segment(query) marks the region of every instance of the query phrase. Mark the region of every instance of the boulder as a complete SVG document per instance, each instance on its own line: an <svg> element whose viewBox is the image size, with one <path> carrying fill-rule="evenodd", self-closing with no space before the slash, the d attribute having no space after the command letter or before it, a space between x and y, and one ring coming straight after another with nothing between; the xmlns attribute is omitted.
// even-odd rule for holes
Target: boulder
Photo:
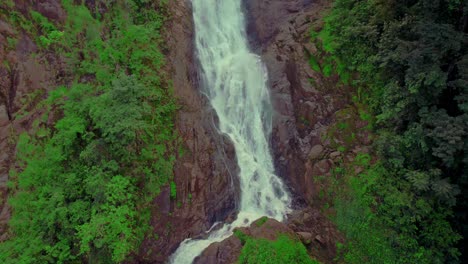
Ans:
<svg viewBox="0 0 468 264"><path fill-rule="evenodd" d="M322 153L324 149L325 148L321 145L316 145L312 147L309 153L309 159L313 159L312 160L319 158Z"/></svg>
<svg viewBox="0 0 468 264"><path fill-rule="evenodd" d="M311 233L307 232L297 232L297 234L300 238L303 243L306 244L310 244L313 237L313 235Z"/></svg>
<svg viewBox="0 0 468 264"><path fill-rule="evenodd" d="M14 30L7 22L0 20L0 34L6 36L10 36L10 37L15 35L15 31Z"/></svg>
<svg viewBox="0 0 468 264"><path fill-rule="evenodd" d="M63 9L61 5L61 1L57 0L40 0L42 1L37 1L36 8L39 13L51 20L62 22L64 22L66 17L66 13Z"/></svg>

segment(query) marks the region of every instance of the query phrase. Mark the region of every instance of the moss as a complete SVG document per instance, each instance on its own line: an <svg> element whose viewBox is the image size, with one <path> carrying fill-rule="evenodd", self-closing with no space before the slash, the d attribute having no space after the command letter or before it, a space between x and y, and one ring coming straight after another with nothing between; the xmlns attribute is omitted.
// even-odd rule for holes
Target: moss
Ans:
<svg viewBox="0 0 468 264"><path fill-rule="evenodd" d="M245 244L246 242L249 238L250 237L246 235L246 234L241 231L237 229L235 230L234 231L234 235L240 240L242 244Z"/></svg>
<svg viewBox="0 0 468 264"><path fill-rule="evenodd" d="M314 71L319 72L321 71L320 65L318 61L318 60L315 55L311 54L309 58L309 64Z"/></svg>
<svg viewBox="0 0 468 264"><path fill-rule="evenodd" d="M247 237L248 238L243 237L245 242L238 260L238 264L283 264L287 263L304 264L316 264L320 263L309 256L305 247L303 244L285 235L280 235L276 240L258 239Z"/></svg>
<svg viewBox="0 0 468 264"><path fill-rule="evenodd" d="M170 198L172 199L176 199L177 195L177 187L174 181L171 181L170 184Z"/></svg>
<svg viewBox="0 0 468 264"><path fill-rule="evenodd" d="M15 38L7 37L7 42L8 44L7 49L10 50L15 50L18 42L19 41Z"/></svg>
<svg viewBox="0 0 468 264"><path fill-rule="evenodd" d="M268 217L265 216L256 221L256 223L257 227L261 227L262 226L268 221Z"/></svg>
<svg viewBox="0 0 468 264"><path fill-rule="evenodd" d="M331 64L325 64L323 67L323 68L322 72L325 77L330 77L332 75L333 71L333 65Z"/></svg>

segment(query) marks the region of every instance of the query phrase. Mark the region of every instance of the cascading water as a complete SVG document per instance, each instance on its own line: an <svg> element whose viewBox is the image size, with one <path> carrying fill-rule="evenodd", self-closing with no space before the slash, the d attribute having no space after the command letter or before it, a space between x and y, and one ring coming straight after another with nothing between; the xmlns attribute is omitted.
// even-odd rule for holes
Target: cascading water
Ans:
<svg viewBox="0 0 468 264"><path fill-rule="evenodd" d="M268 141L271 131L271 105L268 90L266 85L267 79L266 70L259 56L250 52L247 41L245 29L246 25L241 5L242 0L192 0L197 50L207 95L219 119L219 130L228 135L234 144L238 161L240 185L240 203L238 217L233 223L224 225L221 229L210 232L207 238L198 240L188 239L183 242L171 258L171 262L175 264L190 264L207 247L212 243L221 241L230 236L235 227L247 226L255 220L263 216L267 216L282 221L289 210L290 200L289 195L280 179L275 175L272 159L269 148Z"/></svg>

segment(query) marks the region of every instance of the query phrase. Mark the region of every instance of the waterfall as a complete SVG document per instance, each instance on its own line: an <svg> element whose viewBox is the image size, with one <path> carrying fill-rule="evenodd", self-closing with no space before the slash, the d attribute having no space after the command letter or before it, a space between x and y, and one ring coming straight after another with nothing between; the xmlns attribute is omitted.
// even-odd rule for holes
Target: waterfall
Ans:
<svg viewBox="0 0 468 264"><path fill-rule="evenodd" d="M267 83L268 78L266 69L259 56L250 51L247 40L245 19L242 9L242 0L192 0L195 35L196 49L200 63L205 91L213 108L219 118L219 130L229 136L235 148L239 167L240 195L240 203L238 217L232 224L226 224L220 229L210 232L206 239L186 239L171 257L171 262L175 264L190 264L207 247L212 243L221 241L230 236L234 228L249 225L258 218L266 216L282 221L289 210L290 198L281 180L275 175L273 163L268 143L271 132L272 110Z"/></svg>

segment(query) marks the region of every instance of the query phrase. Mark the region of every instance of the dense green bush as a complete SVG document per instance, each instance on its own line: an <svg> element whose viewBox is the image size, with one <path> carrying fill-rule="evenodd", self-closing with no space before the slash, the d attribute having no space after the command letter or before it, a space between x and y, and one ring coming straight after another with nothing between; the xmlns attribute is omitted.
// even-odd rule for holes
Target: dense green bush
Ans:
<svg viewBox="0 0 468 264"><path fill-rule="evenodd" d="M319 264L316 260L311 259L307 252L306 248L301 243L290 238L285 235L280 235L277 240L272 241L265 239L255 239L238 232L236 235L241 239L244 244L238 262L240 264L282 264L286 263L309 264Z"/></svg>
<svg viewBox="0 0 468 264"><path fill-rule="evenodd" d="M428 1L424 0L406 1L380 1L336 0L329 14L325 19L325 26L322 31L313 34L319 45L332 59L335 70L339 75L355 76L350 83L358 88L358 98L369 106L375 118L374 131L378 136L374 147L380 162L363 174L355 176L348 184L352 187L349 195L340 198L337 204L337 224L348 234L349 242L344 248L346 262L355 263L450 263L458 261L460 252L466 252L466 245L455 231L462 232L466 238L466 199L468 183L468 110L467 106L468 90L468 39L467 34L468 2L455 0Z"/></svg>
<svg viewBox="0 0 468 264"><path fill-rule="evenodd" d="M49 114L59 118L53 127L49 127L46 122L36 122L36 134L22 134L17 145L18 172L11 171L10 189L14 196L9 199L12 210L9 233L11 238L0 245L0 263L120 263L139 248L140 243L149 229L150 203L159 192L160 188L171 181L174 158L173 146L175 138L173 118L176 108L170 88L161 69L164 59L159 49L162 40L160 33L163 19L155 7L156 3L117 2L108 5L108 14L101 20L84 5L75 5L70 1L64 0L63 4L68 14L64 32L65 40L61 47L69 61L75 81L68 87L60 87L51 92L43 104L45 113L43 120L47 120ZM55 26L33 11L32 16L44 32L55 32ZM142 17L139 8L145 7L147 16Z"/></svg>
<svg viewBox="0 0 468 264"><path fill-rule="evenodd" d="M58 30L55 25L46 18L39 13L35 11L31 11L31 16L32 20L38 31L42 35L37 34L37 44L42 47L46 48L54 44L59 44L62 39L64 35L64 32Z"/></svg>

